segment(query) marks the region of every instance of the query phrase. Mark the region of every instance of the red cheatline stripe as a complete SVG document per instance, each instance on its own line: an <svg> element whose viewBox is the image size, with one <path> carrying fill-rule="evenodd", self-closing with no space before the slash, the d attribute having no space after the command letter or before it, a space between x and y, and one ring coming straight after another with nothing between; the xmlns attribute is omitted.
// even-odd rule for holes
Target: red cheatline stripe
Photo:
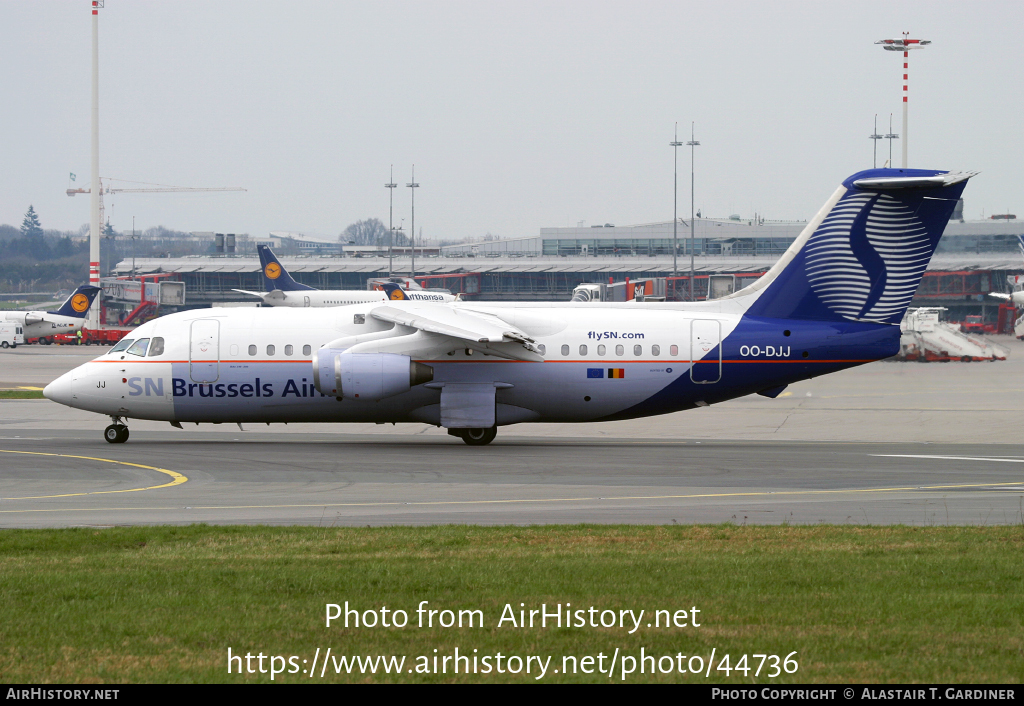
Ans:
<svg viewBox="0 0 1024 706"><path fill-rule="evenodd" d="M313 361L299 359L285 360L222 359L218 360L160 360L141 359L137 360L95 360L89 362L96 363L123 364L127 362L134 364L183 364L187 363L202 364L222 363L227 364L242 363L265 364L278 363L307 364ZM564 363L596 365L594 364L608 365L612 364L625 365L649 364L658 363L664 365L678 365L694 363L709 364L717 364L718 360L701 360L697 361L681 360L635 361L593 360L577 360L561 361L543 361L550 364ZM873 362L877 359L840 359L834 360L797 358L784 360L752 359L735 360L723 359L722 364L749 364L766 363L775 364L798 363L862 363ZM478 360L474 361L432 360L426 359L416 361L423 363L463 363L467 362L480 363L528 363L531 361L501 360Z"/></svg>

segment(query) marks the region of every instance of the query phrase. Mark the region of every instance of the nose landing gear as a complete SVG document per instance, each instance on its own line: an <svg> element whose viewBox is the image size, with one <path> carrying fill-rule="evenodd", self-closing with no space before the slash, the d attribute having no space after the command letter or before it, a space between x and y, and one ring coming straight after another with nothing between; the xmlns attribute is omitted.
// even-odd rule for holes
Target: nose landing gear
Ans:
<svg viewBox="0 0 1024 706"><path fill-rule="evenodd" d="M122 421L120 417L111 417L113 423L104 429L104 439L109 443L123 443L127 441L129 437L129 429Z"/></svg>

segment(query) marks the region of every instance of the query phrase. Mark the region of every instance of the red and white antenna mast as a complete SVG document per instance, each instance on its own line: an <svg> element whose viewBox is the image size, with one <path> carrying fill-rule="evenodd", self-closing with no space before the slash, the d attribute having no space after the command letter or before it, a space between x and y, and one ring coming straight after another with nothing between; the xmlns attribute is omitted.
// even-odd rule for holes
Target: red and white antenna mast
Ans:
<svg viewBox="0 0 1024 706"><path fill-rule="evenodd" d="M99 135L99 66L98 43L98 10L104 6L104 0L92 0L92 100L91 123L91 200L89 284L100 288L100 218ZM86 326L91 329L99 329L100 311L102 307L102 291L99 291L93 305L89 310Z"/></svg>
<svg viewBox="0 0 1024 706"><path fill-rule="evenodd" d="M908 50L921 48L931 43L931 40L909 39L909 33L904 31L902 39L886 39L875 42L888 51L902 51L904 59L903 68L903 120L902 153L902 167L907 169L908 165Z"/></svg>

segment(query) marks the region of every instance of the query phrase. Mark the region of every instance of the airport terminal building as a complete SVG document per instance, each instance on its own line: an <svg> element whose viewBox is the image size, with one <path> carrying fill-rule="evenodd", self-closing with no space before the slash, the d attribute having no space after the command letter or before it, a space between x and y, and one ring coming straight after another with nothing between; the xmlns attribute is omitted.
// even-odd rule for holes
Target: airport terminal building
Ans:
<svg viewBox="0 0 1024 706"><path fill-rule="evenodd" d="M807 223L721 219L696 219L692 241L689 218L678 223L677 274L673 276L673 222L621 226L542 228L537 236L417 249L415 278L424 286L445 288L476 300L568 301L574 288L581 283L605 283L648 278L667 278L667 298L685 300L689 295L689 276L692 251L696 299L707 297L711 275L730 275L738 289L764 273L799 235ZM1024 232L1021 220L950 221L913 304L950 307L951 319L975 312L994 318L999 301L985 296L989 292L1008 291L1006 276L1024 273L1024 260L1017 240ZM211 256L128 260L118 263L111 275L117 277L162 274L186 284L188 307L255 300L234 290L261 291L263 284L255 251ZM390 274L386 248L341 248L331 254L280 258L295 280L319 289L366 289L368 280ZM409 275L412 262L408 250L395 248L391 268L392 275Z"/></svg>

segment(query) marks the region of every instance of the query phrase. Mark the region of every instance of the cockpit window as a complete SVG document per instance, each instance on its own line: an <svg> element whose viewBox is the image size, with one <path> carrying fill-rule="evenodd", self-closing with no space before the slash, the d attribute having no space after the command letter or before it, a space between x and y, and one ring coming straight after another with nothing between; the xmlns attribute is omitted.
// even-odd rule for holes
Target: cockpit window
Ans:
<svg viewBox="0 0 1024 706"><path fill-rule="evenodd" d="M164 339L161 337L154 337L151 342L147 356L152 357L162 355L164 352Z"/></svg>
<svg viewBox="0 0 1024 706"><path fill-rule="evenodd" d="M113 353L123 351L127 349L135 340L126 338L116 344L108 353Z"/></svg>
<svg viewBox="0 0 1024 706"><path fill-rule="evenodd" d="M138 339L127 351L128 354L144 357L146 354L150 339L146 338Z"/></svg>

